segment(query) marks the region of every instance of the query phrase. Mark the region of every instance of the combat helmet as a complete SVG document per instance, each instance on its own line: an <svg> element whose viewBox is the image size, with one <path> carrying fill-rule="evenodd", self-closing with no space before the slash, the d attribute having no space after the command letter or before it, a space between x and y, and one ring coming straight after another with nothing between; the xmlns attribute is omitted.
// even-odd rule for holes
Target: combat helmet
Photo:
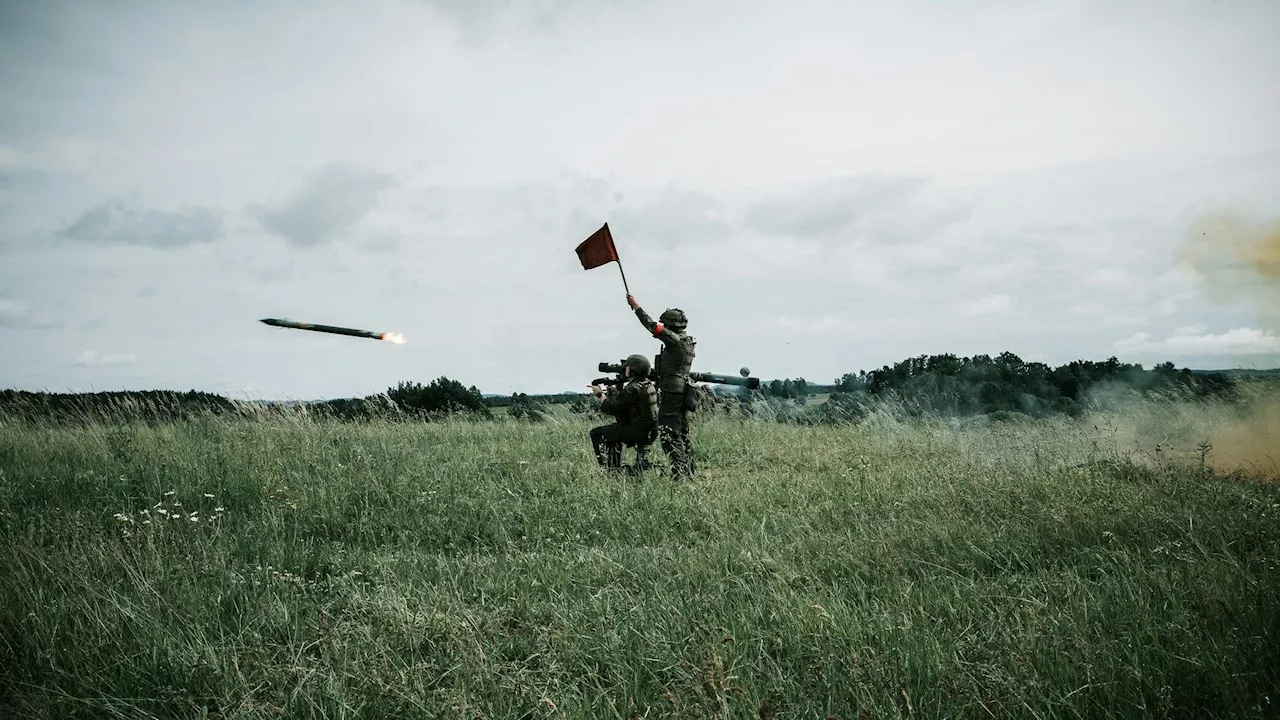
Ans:
<svg viewBox="0 0 1280 720"><path fill-rule="evenodd" d="M678 308L668 308L660 316L659 320L664 326L669 327L674 331L681 332L687 328L688 322L684 311Z"/></svg>
<svg viewBox="0 0 1280 720"><path fill-rule="evenodd" d="M650 362L646 356L638 354L632 354L625 359L624 365L631 368L631 376L642 378L648 376L651 368Z"/></svg>

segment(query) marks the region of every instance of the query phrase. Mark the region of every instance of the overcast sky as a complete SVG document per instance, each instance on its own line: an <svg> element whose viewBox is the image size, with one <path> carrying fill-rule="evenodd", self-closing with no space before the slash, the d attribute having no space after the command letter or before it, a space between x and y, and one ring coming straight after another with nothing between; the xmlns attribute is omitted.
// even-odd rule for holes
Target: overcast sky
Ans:
<svg viewBox="0 0 1280 720"><path fill-rule="evenodd" d="M0 4L0 386L36 390L195 389L256 398L354 397L445 375L489 393L582 391L601 361L660 349L630 313L616 264L583 272L573 247L607 220L614 233L632 293L653 316L674 305L690 314L699 370L826 381L923 353L1013 353L1046 363L1107 359L1204 367L1280 367L1280 82L1280 2L898 2L715 0L588 1L368 0L364 2L78 3L44 0ZM263 316L405 333L404 345L265 327Z"/></svg>

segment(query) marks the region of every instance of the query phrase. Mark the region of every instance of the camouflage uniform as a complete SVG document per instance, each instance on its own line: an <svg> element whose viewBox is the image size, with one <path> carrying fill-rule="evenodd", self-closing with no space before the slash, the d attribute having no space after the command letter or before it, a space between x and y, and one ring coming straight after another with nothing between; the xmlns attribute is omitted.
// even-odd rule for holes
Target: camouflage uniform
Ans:
<svg viewBox="0 0 1280 720"><path fill-rule="evenodd" d="M673 478L692 477L695 469L689 424L690 405L692 398L689 389L692 382L689 376L695 353L695 340L685 332L687 319L683 311L677 308L667 309L655 323L640 306L634 310L640 322L665 345L657 358L657 383L659 392L658 421L662 448L671 460Z"/></svg>
<svg viewBox="0 0 1280 720"><path fill-rule="evenodd" d="M601 402L601 411L615 416L616 421L608 425L593 428L590 433L597 460L603 466L612 470L621 469L621 458L623 446L628 444L635 445L637 452L637 460L633 470L639 472L647 469L649 447L658 437L658 393L653 383L648 379L649 365L648 359L641 355L631 355L625 363L631 367L631 380Z"/></svg>

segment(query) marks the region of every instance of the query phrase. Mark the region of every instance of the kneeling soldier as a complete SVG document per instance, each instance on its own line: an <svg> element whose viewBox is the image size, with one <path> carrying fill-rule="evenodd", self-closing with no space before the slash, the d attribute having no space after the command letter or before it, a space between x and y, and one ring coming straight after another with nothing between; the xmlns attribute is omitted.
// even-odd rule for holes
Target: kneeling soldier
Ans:
<svg viewBox="0 0 1280 720"><path fill-rule="evenodd" d="M650 468L649 449L658 436L658 394L655 386L648 378L650 363L644 355L633 354L624 360L624 376L629 380L624 385L607 393L594 384L591 389L601 401L601 411L616 417L616 422L593 428L590 435L598 463L610 470L620 470L623 445L633 445L637 451L637 460L631 471L638 473Z"/></svg>
<svg viewBox="0 0 1280 720"><path fill-rule="evenodd" d="M658 424L662 448L670 458L673 479L691 479L695 472L695 466L689 420L694 398L690 392L695 388L689 375L695 354L696 341L687 332L688 318L680 308L670 308L664 311L656 323L642 308L636 299L628 293L627 301L644 327L664 344L657 358L657 382L660 395Z"/></svg>

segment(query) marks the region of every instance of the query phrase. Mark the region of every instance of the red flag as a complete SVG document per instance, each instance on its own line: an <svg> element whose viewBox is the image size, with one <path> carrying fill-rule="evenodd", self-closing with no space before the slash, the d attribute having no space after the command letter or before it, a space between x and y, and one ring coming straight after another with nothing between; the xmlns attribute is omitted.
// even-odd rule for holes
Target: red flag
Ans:
<svg viewBox="0 0 1280 720"><path fill-rule="evenodd" d="M601 228L576 247L576 252L585 270L592 269L614 261L620 261L607 222Z"/></svg>

